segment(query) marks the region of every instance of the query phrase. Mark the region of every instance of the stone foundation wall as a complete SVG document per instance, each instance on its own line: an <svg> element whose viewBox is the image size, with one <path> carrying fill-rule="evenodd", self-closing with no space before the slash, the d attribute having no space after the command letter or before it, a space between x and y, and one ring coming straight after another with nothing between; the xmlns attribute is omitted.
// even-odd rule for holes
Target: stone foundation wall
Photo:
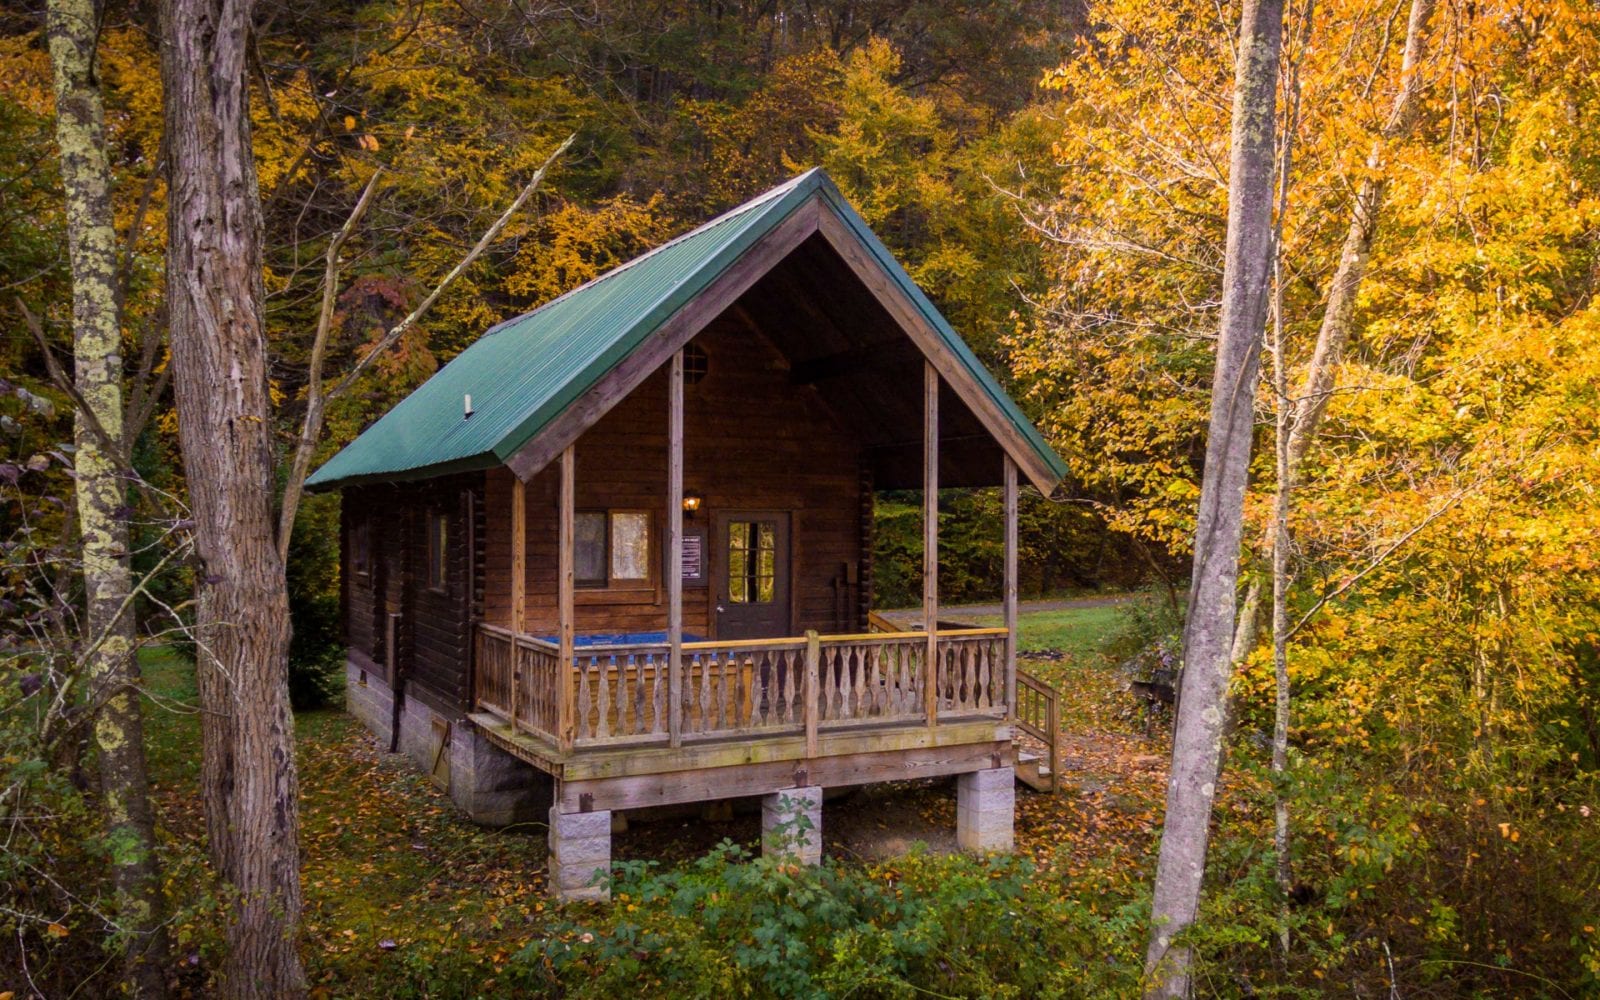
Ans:
<svg viewBox="0 0 1600 1000"><path fill-rule="evenodd" d="M551 777L489 743L464 716L445 716L414 699L404 699L398 751L406 755L462 808L473 821L488 826L503 827L525 822L544 823L554 795ZM385 751L392 739L393 693L382 679L369 673L364 676L359 665L351 661L347 664L346 709L373 733Z"/></svg>

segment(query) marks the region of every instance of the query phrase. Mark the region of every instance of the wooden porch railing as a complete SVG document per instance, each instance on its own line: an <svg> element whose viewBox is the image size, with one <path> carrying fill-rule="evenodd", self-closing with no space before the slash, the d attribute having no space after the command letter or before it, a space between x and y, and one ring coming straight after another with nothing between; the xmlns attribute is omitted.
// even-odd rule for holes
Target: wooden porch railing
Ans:
<svg viewBox="0 0 1600 1000"><path fill-rule="evenodd" d="M1017 674L1017 709L1015 719L1018 729L1044 743L1047 748L1047 760L1050 792L1058 790L1060 767L1058 750L1060 727L1058 695L1054 688L1028 672L1019 670Z"/></svg>
<svg viewBox="0 0 1600 1000"><path fill-rule="evenodd" d="M789 735L868 725L925 722L926 632L897 632L749 640L721 640L683 643L681 732L686 739ZM571 747L651 743L668 739L670 650L663 644L587 645L575 649ZM474 699L478 707L503 717L519 729L558 744L558 650L555 644L492 625L478 626ZM1005 629L943 629L936 634L939 717L1005 716Z"/></svg>
<svg viewBox="0 0 1600 1000"><path fill-rule="evenodd" d="M551 740L557 739L558 706L556 702L558 654L556 645L526 635L516 636L508 629L480 623L476 635L474 699L477 705L511 721L519 728Z"/></svg>

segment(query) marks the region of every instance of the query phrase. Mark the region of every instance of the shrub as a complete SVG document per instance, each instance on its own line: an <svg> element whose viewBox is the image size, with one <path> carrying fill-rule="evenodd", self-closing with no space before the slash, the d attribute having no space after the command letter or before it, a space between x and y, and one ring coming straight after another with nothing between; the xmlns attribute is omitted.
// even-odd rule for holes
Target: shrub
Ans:
<svg viewBox="0 0 1600 1000"><path fill-rule="evenodd" d="M1040 886L1029 862L1012 858L937 857L920 852L866 869L830 861L818 867L797 866L780 858L756 857L729 841L712 853L679 869L662 870L652 862L625 862L614 869L613 903L592 913L592 920L560 926L550 938L532 942L517 959L551 968L577 997L615 997L644 987L674 996L868 997L953 996L1010 997L1115 996L1137 988L1126 972L1141 920L1132 910L1110 918L1094 914L1091 903L1058 886Z"/></svg>

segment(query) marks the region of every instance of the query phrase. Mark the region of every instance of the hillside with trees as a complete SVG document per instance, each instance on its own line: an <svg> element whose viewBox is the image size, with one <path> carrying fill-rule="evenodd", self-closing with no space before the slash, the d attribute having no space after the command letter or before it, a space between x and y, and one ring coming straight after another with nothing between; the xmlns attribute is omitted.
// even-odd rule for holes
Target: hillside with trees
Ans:
<svg viewBox="0 0 1600 1000"><path fill-rule="evenodd" d="M1600 128L1600 10L1580 0L1477 3L824 0L801 2L301 0L23 0L0 12L0 878L0 996L223 995L895 996L1592 996L1600 987ZM1025 489L1020 519L1023 597L1146 591L1077 639L1023 649L1064 692L1080 781L1021 808L1018 859L838 857L816 873L783 868L730 843L622 865L610 908L556 911L530 876L540 850L433 812L413 827L386 819L397 800L429 795L343 725L338 497L300 492L305 477L492 326L553 299L812 166L821 166L1068 462L1069 479L1049 498ZM970 605L999 599L1001 492L947 489L940 497L941 600ZM874 531L878 607L916 606L923 591L920 499L880 493ZM1181 658L1174 706L1144 716L1126 681ZM950 810L924 789L907 809Z"/></svg>

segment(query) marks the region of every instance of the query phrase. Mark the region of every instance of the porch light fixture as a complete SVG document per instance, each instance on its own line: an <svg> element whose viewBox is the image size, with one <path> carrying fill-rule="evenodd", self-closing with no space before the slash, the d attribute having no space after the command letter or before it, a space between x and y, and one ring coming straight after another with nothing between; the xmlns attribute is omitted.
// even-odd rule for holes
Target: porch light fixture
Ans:
<svg viewBox="0 0 1600 1000"><path fill-rule="evenodd" d="M703 496L695 492L687 492L683 495L682 506L685 513L692 515L701 507L703 500Z"/></svg>

